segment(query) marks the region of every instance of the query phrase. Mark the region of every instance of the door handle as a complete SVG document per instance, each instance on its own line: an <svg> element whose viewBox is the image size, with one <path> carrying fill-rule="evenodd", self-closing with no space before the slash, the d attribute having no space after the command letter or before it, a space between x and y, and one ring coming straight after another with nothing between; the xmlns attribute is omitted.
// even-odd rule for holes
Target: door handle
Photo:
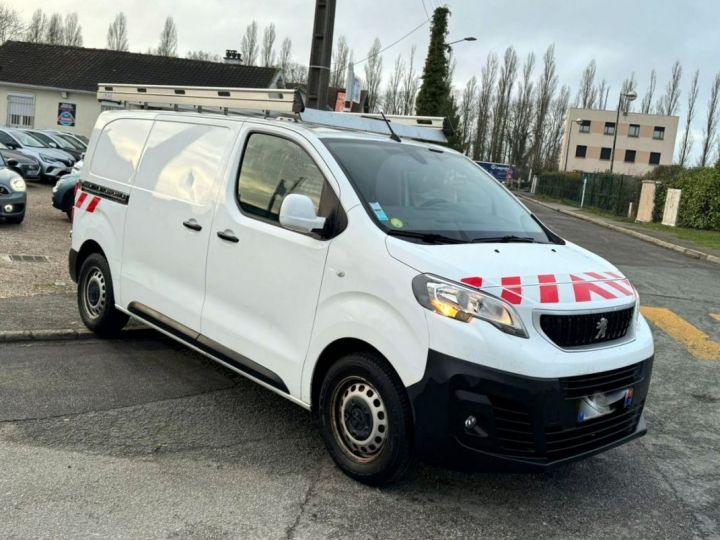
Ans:
<svg viewBox="0 0 720 540"><path fill-rule="evenodd" d="M189 229L196 231L200 231L203 227L193 218L183 221L183 226Z"/></svg>
<svg viewBox="0 0 720 540"><path fill-rule="evenodd" d="M240 241L239 240L231 230L227 229L226 230L217 232L217 236L221 239L230 242L234 243L238 243Z"/></svg>

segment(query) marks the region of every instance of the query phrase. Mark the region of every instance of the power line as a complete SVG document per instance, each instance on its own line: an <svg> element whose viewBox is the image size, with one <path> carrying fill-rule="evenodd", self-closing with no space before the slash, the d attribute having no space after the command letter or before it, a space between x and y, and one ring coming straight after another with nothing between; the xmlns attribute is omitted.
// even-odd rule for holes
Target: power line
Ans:
<svg viewBox="0 0 720 540"><path fill-rule="evenodd" d="M389 45L383 48L375 54L362 59L362 60L353 63L354 65L358 65L372 57L377 56L396 45L427 24L431 20L428 18L420 24L404 35L400 38Z"/></svg>
<svg viewBox="0 0 720 540"><path fill-rule="evenodd" d="M424 10L426 16L429 20L430 17L424 0L421 0L422 6Z"/></svg>

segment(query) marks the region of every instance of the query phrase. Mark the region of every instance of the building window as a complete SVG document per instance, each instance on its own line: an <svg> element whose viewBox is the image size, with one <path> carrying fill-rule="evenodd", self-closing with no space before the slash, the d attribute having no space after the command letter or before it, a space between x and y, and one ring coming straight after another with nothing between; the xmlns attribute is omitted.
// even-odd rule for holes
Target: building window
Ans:
<svg viewBox="0 0 720 540"><path fill-rule="evenodd" d="M637 124L630 124L629 127L628 133L628 137L639 137L640 131L640 126Z"/></svg>
<svg viewBox="0 0 720 540"><path fill-rule="evenodd" d="M8 104L7 113L7 124L9 127L28 128L34 127L34 96L21 94L9 94L7 100Z"/></svg>
<svg viewBox="0 0 720 540"><path fill-rule="evenodd" d="M586 156L587 150L587 146L581 145L577 145L576 148L575 157L581 158L585 158Z"/></svg>
<svg viewBox="0 0 720 540"><path fill-rule="evenodd" d="M626 150L625 153L625 157L624 161L627 163L634 163L636 158L636 151L634 150Z"/></svg>
<svg viewBox="0 0 720 540"><path fill-rule="evenodd" d="M665 128L661 126L655 126L654 129L653 134L653 138L657 140L664 140L665 130Z"/></svg>
<svg viewBox="0 0 720 540"><path fill-rule="evenodd" d="M610 160L611 158L611 153L612 149L608 147L604 147L602 148L601 149L600 156L600 160Z"/></svg>
<svg viewBox="0 0 720 540"><path fill-rule="evenodd" d="M649 164L652 165L658 165L660 164L661 154L658 152L651 152L650 155L649 160Z"/></svg>
<svg viewBox="0 0 720 540"><path fill-rule="evenodd" d="M615 131L615 123L613 122L605 122L604 130L604 134L607 135L614 135Z"/></svg>
<svg viewBox="0 0 720 540"><path fill-rule="evenodd" d="M579 126L579 132L582 133L589 133L590 131L591 121L587 120L582 120Z"/></svg>

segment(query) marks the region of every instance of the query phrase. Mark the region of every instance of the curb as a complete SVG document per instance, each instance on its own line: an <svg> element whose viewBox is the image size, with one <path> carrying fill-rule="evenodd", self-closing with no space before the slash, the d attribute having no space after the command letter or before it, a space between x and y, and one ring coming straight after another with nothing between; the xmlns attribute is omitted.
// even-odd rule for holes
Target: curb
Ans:
<svg viewBox="0 0 720 540"><path fill-rule="evenodd" d="M47 329L43 330L0 331L0 343L23 342L64 341L99 338L94 332L86 329ZM121 336L126 337L138 337L144 333L152 334L154 331L148 328L131 328L122 331Z"/></svg>
<svg viewBox="0 0 720 540"><path fill-rule="evenodd" d="M551 205L530 197L517 194L518 197L563 214L567 215L628 235L647 242L682 254L688 257L709 262L720 265L720 257L665 241L649 235L630 229L613 224L601 219L555 207Z"/></svg>

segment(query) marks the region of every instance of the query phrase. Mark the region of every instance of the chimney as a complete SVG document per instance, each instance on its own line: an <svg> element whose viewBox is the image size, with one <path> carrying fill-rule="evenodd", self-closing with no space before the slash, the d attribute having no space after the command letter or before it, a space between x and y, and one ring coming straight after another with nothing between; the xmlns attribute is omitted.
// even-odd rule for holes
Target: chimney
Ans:
<svg viewBox="0 0 720 540"><path fill-rule="evenodd" d="M235 50L227 49L226 54L224 58L224 63L229 64L234 64L239 65L243 64L241 54Z"/></svg>

